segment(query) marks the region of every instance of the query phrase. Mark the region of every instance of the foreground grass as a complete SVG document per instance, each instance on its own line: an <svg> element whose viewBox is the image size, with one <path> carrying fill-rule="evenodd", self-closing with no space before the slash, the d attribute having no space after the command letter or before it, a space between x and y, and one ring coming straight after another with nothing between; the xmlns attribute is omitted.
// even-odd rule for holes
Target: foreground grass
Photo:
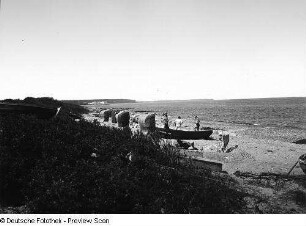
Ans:
<svg viewBox="0 0 306 226"><path fill-rule="evenodd" d="M140 134L133 135L129 132L101 126L96 122L91 123L83 120L77 122L63 114L53 120L40 120L33 116L17 115L1 115L0 120L0 206L26 206L31 213L234 213L241 212L244 205L243 199L245 194L236 190L225 183L222 183L223 178L217 178L206 171L199 171L188 165L183 165L179 162L177 153L169 146L160 147L158 140L145 137ZM129 153L133 156L132 161L128 160Z"/></svg>

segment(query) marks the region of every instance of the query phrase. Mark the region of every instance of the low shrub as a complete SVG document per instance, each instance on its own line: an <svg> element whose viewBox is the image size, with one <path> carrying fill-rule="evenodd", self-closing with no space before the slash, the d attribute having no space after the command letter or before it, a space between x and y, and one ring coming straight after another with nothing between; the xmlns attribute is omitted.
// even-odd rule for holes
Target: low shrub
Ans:
<svg viewBox="0 0 306 226"><path fill-rule="evenodd" d="M78 105L70 103L64 103L60 101L54 99L50 97L44 97L38 98L28 97L23 100L17 99L6 99L1 101L1 102L10 103L15 103L30 104L39 106L43 107L47 107L54 108L61 107L59 114L60 117L68 117L72 115L79 118L83 114L89 113L88 109L86 109Z"/></svg>

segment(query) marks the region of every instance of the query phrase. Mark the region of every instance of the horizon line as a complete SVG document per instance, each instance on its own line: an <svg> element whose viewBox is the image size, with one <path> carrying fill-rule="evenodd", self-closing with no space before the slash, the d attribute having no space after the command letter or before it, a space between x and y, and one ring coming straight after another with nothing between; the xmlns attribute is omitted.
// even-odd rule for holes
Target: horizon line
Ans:
<svg viewBox="0 0 306 226"><path fill-rule="evenodd" d="M193 101L198 100L198 101L202 100L211 101L215 101L234 100L247 100L266 99L280 99L299 98L306 98L306 96L297 96L277 97L264 97L244 98L238 98L222 99L204 98L184 99L171 99L147 100L141 100L126 98L96 98L76 99L58 99L51 96L41 96L37 97L31 96L29 96L22 99L29 98L52 98L61 101L86 101L93 100L91 101L98 100L132 100L138 102L157 102L176 101ZM23 100L19 98L1 98L1 100L13 99L18 99Z"/></svg>
<svg viewBox="0 0 306 226"><path fill-rule="evenodd" d="M264 99L281 99L298 98L306 98L306 96L290 96L286 97L264 97L246 98L238 98L222 99L204 98L186 99L174 99L156 100L135 100L139 102L143 102L166 101L187 101L202 100L215 101L232 100L247 100Z"/></svg>
<svg viewBox="0 0 306 226"><path fill-rule="evenodd" d="M264 99L280 99L299 98L306 98L306 96L290 96L286 97L263 97L245 98L238 98L222 99L204 98L185 99L168 99L162 100L164 99L154 100L141 100L126 98L96 98L88 99L90 98L82 99L58 99L61 101L79 101L84 100L82 101L89 100L129 100L133 100L137 102L153 102L178 101L187 101L202 100L213 101L232 100L245 100Z"/></svg>

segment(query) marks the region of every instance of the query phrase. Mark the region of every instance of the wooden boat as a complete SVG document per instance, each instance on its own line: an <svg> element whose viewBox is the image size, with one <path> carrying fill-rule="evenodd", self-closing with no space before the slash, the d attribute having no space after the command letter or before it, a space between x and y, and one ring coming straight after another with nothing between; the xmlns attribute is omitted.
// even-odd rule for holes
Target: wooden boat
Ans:
<svg viewBox="0 0 306 226"><path fill-rule="evenodd" d="M59 113L60 109L60 107L56 108L41 107L39 106L27 104L7 103L0 103L0 114L16 113L17 114L31 114L35 115L39 118L44 119L48 119L54 117Z"/></svg>
<svg viewBox="0 0 306 226"><path fill-rule="evenodd" d="M210 139L209 138L209 137L213 132L214 131L210 129L208 130L192 131L180 130L175 130L171 129L165 130L167 129L157 127L156 130L161 137L163 138L170 139L189 140Z"/></svg>

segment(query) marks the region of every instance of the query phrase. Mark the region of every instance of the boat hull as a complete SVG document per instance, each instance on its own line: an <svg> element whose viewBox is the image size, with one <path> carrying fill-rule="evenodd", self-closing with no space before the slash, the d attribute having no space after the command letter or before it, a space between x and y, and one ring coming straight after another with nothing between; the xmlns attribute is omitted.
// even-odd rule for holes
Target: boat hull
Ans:
<svg viewBox="0 0 306 226"><path fill-rule="evenodd" d="M0 103L0 113L3 114L13 113L22 114L32 114L37 116L38 118L47 119L54 117L57 115L60 109L60 107L58 108L52 108L42 107L34 105L22 104L4 103Z"/></svg>
<svg viewBox="0 0 306 226"><path fill-rule="evenodd" d="M210 136L213 132L213 130L192 131L181 130L177 130L169 129L167 130L163 128L156 128L157 133L163 138L168 139L190 140L196 140L205 139L209 139Z"/></svg>

